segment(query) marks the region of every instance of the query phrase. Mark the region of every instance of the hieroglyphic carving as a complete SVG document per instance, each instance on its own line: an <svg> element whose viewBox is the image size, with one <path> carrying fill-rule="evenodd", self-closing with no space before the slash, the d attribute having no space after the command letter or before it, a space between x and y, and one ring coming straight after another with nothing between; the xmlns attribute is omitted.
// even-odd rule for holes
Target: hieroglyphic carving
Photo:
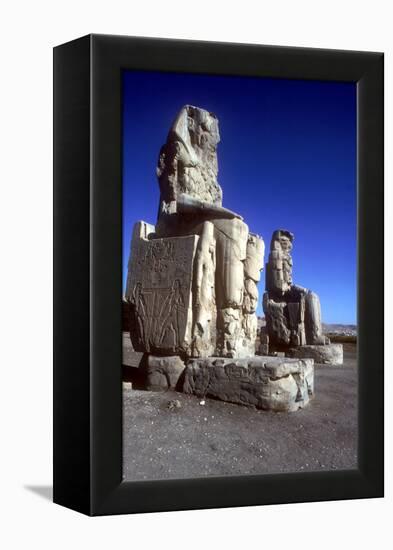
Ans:
<svg viewBox="0 0 393 550"><path fill-rule="evenodd" d="M198 236L193 236L164 239L153 239L149 240L139 236L136 229L133 239L126 293L126 297L132 308L133 319L131 334L134 347L138 351L176 353L185 353L190 349L192 337L191 333L192 321L192 301L191 294L193 274L193 264L198 240ZM143 226L143 222L139 222L139 227ZM143 230L139 230L139 235L143 234Z"/></svg>

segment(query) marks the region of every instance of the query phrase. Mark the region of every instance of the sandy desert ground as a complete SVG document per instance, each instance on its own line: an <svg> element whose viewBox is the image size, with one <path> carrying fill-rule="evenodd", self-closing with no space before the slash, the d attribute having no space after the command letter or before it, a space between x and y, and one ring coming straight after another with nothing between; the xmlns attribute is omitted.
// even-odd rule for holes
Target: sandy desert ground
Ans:
<svg viewBox="0 0 393 550"><path fill-rule="evenodd" d="M123 475L125 480L148 480L248 474L259 474L357 468L357 379L356 350L355 344L344 344L344 365L340 367L315 365L315 397L310 406L295 413L273 413L208 399L202 404L199 398L171 391L155 393L137 389L124 389L123 432ZM132 387L138 387L137 376Z"/></svg>

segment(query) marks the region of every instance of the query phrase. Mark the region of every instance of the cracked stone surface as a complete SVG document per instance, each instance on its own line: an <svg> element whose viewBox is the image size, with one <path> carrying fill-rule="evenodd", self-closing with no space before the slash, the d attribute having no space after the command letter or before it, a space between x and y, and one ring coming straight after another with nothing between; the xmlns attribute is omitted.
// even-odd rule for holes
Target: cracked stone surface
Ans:
<svg viewBox="0 0 393 550"><path fill-rule="evenodd" d="M294 358L303 358L308 357L313 358L316 363L335 365L343 365L343 344L337 343L333 344L319 345L308 345L297 348L292 348L288 350L287 355Z"/></svg>
<svg viewBox="0 0 393 550"><path fill-rule="evenodd" d="M271 357L255 356L255 357L233 360L225 358L191 359L186 365L183 392L190 394L194 394L200 397L209 397L243 405L252 405L260 409L292 412L305 407L313 396L314 390L314 359L292 359L277 357Z"/></svg>

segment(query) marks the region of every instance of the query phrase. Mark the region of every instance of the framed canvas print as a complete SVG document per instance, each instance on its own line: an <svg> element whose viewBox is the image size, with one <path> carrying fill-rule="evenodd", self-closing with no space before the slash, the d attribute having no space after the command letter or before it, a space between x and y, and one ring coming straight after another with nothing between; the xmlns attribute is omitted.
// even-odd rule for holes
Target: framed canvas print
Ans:
<svg viewBox="0 0 393 550"><path fill-rule="evenodd" d="M54 48L54 502L90 515L96 515L374 497L383 497L383 54L377 53L90 35Z"/></svg>

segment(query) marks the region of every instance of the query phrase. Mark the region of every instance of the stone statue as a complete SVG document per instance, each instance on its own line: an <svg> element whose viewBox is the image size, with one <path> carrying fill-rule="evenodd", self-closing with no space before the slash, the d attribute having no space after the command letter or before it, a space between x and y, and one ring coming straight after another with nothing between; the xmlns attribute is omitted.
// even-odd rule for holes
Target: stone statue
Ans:
<svg viewBox="0 0 393 550"><path fill-rule="evenodd" d="M330 345L329 338L323 335L320 302L317 294L300 286L293 284L292 277L292 260L291 253L294 237L291 232L284 230L276 230L272 235L269 258L266 267L266 291L263 297L263 305L266 321L266 329L268 337L270 351L290 351L286 354L293 356L313 357L317 360L322 357L321 362L328 362L328 355L335 354L334 363L342 362L338 356L342 350L339 345ZM297 350L304 347L304 353ZM320 348L313 348L316 346L325 346Z"/></svg>
<svg viewBox="0 0 393 550"><path fill-rule="evenodd" d="M256 356L258 285L264 259L264 243L261 237L251 232L241 216L222 206L223 194L218 181L217 147L220 140L218 121L215 115L203 109L188 105L181 109L170 130L159 155L157 173L160 189L160 199L156 226L140 221L135 224L132 237L125 299L129 304L130 334L134 350L144 352L146 388L152 390L174 389L201 396L210 396L224 400L276 411L294 411L307 405L313 395L313 359ZM296 290L291 286L289 262L281 274L268 270L276 289L267 299L271 312L276 307L281 324L274 321L278 333L290 342L295 341L295 333L301 339L300 321L296 332L285 317L290 308L292 318L295 314L294 306L276 306ZM298 299L298 316L309 299L305 291L304 298ZM281 260L290 261L290 253L284 253L284 239L281 244ZM315 316L314 329L318 325L315 306L310 314ZM281 279L288 281L287 287L280 283ZM279 268L278 255L275 270Z"/></svg>
<svg viewBox="0 0 393 550"><path fill-rule="evenodd" d="M133 330L136 349L171 354L179 353L189 357L206 357L215 355L225 357L246 357L254 354L257 327L256 308L258 297L257 285L263 265L264 243L260 237L251 233L240 215L222 206L223 193L218 181L217 147L220 140L218 121L215 115L203 109L187 105L181 109L168 134L167 140L159 154L157 173L160 189L160 201L156 227L140 222L135 226L130 259L126 296L132 307L135 321ZM157 325L163 326L158 332Z"/></svg>

